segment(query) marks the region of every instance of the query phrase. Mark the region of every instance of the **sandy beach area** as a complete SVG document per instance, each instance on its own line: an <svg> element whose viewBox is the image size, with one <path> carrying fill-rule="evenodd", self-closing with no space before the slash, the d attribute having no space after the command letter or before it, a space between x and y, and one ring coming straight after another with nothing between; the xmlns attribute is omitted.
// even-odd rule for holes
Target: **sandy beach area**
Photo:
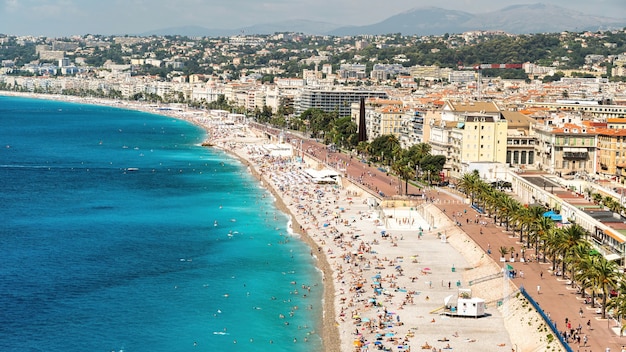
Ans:
<svg viewBox="0 0 626 352"><path fill-rule="evenodd" d="M260 132L242 125L228 127L210 120L207 115L191 111L163 111L144 104L115 102L102 99L84 99L62 96L41 96L1 92L0 94L72 101L140 110L184 119L205 128L211 137L211 144L239 158L259 180L266 187L275 195L277 208L291 216L293 232L309 245L324 276L324 309L321 335L326 351L424 350L433 351L564 351L558 343L548 341L545 324L501 271L497 264L441 211L446 207L437 200L400 201L373 206L374 199L369 193L344 178L337 185L313 183L304 171L308 168L320 169L323 165L313 158L270 157L265 146L269 139ZM470 292L471 297L483 299L486 304L485 317L457 317L444 315L444 301L451 296L456 299L460 292Z"/></svg>
<svg viewBox="0 0 626 352"><path fill-rule="evenodd" d="M326 351L413 350L446 351L561 351L563 346L548 340L545 325L539 316L501 271L500 267L442 212L446 205L426 201L384 203L380 208L372 205L374 198L364 190L344 178L336 185L313 184L304 170L308 168L321 169L324 165L308 156L303 159L268 156L267 138L250 129L245 129L243 138L223 131L213 141L214 145L238 156L276 197L277 206L292 216L292 228L310 247L324 276L324 308L322 337ZM483 299L486 304L485 317L457 317L444 315L444 301L451 296L456 299L460 292L470 292L472 297Z"/></svg>

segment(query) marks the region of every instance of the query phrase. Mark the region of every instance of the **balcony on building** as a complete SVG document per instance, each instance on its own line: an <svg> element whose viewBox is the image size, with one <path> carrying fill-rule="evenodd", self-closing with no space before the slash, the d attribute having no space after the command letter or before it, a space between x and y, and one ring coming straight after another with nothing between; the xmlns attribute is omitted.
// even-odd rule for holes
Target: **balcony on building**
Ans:
<svg viewBox="0 0 626 352"><path fill-rule="evenodd" d="M584 160L588 158L588 152L586 148L563 148L563 159L574 160Z"/></svg>

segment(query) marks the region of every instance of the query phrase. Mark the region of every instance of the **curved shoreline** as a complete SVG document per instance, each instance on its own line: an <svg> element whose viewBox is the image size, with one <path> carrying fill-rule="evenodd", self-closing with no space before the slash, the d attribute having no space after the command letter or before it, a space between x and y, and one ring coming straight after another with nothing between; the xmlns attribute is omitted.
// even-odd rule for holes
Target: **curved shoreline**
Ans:
<svg viewBox="0 0 626 352"><path fill-rule="evenodd" d="M319 335L321 338L324 351L331 351L330 346L341 346L341 341L335 318L336 316L334 301L334 296L333 271L327 259L327 255L320 255L315 257L317 261L316 267L322 272L323 294L323 303L322 320L319 325L322 331ZM258 181L262 182L262 186L271 192L275 199L275 204L278 210L289 216L292 222L292 231L300 235L300 238L312 249L319 247L313 238L309 236L298 221L295 215L290 210L285 203L282 197L267 179L254 166L252 162L236 152L213 145L213 147L220 149L241 161Z"/></svg>
<svg viewBox="0 0 626 352"><path fill-rule="evenodd" d="M303 242L313 249L318 246L314 240L301 227L295 215L289 209L281 196L268 180L255 167L253 163L235 150L224 147L212 142L210 136L211 131L210 127L195 119L166 111L152 109L144 103L135 103L121 104L116 101L99 98L86 98L70 96L0 91L1 96L48 100L84 104L90 104L144 112L152 114L184 120L204 130L207 134L207 138L200 144L204 147L214 148L222 151L235 158L248 168L249 172L260 182L262 186L271 192L275 199L276 209L289 216L292 222L292 230L299 235ZM321 330L320 337L322 341L323 351L336 351L330 346L341 346L341 341L336 320L336 315L334 301L333 271L325 255L314 256L317 262L316 266L322 273L323 305L321 321L316 322Z"/></svg>
<svg viewBox="0 0 626 352"><path fill-rule="evenodd" d="M163 111L142 103L125 103L103 99L94 99L65 96L55 96L24 93L0 92L1 95L62 101L109 106L131 110L137 110L153 114L184 120L205 130L212 139L204 140L210 147L218 149L239 160L249 169L252 175L260 181L262 186L271 192L274 197L277 209L291 217L293 232L299 234L301 239L312 249L318 249L322 244L325 249L331 247L339 254L344 248L330 239L328 244L316 234L305 231L298 220L298 216L286 203L286 198L279 191L271 179L272 175L265 173L257 167L252 159L248 158L243 148L235 148L236 144L247 143L243 141L238 141L232 136L226 136L219 144L217 139L213 139L211 126L190 115L179 114L174 111ZM347 286L338 277L346 274L339 258L332 260L333 256L321 251L316 257L317 261L316 266L322 273L323 293L323 306L319 333L324 351L347 351L351 349L354 328L351 316L343 320L341 313L346 306L341 304L339 299L344 299L343 289ZM482 261L467 253L467 244L473 242L460 231L455 238L462 239L456 248L473 267ZM523 333L517 325L520 321L506 319L503 325L513 339L514 332ZM422 337L427 336L426 329L433 324L416 320L415 323L420 323ZM412 244L401 238L402 247ZM517 337L512 341L519 343L524 337ZM469 279L469 271L463 274L465 279ZM424 303L420 302L418 309L423 308ZM246 135L251 135L254 131L247 131ZM530 350L536 350L529 346L525 346ZM477 255L481 251L474 249ZM437 336L444 332L437 331ZM436 269L436 263L431 266ZM523 314L522 321L527 316ZM525 332L531 334L537 331ZM443 214L436 212L439 217ZM431 297L435 298L433 291ZM408 318L405 324L409 324ZM335 285L336 276L338 281ZM413 347L419 349L415 344ZM370 232L369 237L373 238ZM409 250L408 246L405 251Z"/></svg>

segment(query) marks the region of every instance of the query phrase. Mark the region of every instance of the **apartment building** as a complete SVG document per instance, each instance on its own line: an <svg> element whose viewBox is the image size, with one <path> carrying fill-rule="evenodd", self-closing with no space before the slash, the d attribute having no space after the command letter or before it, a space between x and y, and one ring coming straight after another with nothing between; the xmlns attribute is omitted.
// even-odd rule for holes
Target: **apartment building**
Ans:
<svg viewBox="0 0 626 352"><path fill-rule="evenodd" d="M442 171L446 176L446 178L460 178L462 174L461 156L462 152L462 148L461 144L463 136L463 131L458 128L458 122L449 121L445 121L441 119L429 119L429 137L428 142L431 146L431 155L442 155L446 157L446 162Z"/></svg>
<svg viewBox="0 0 626 352"><path fill-rule="evenodd" d="M563 111L576 112L591 118L605 119L616 118L626 118L626 106L622 105L613 105L601 104L601 102L596 100L563 100L565 101L549 102L530 102L526 103L526 107L535 107L546 108L552 111Z"/></svg>
<svg viewBox="0 0 626 352"><path fill-rule="evenodd" d="M537 168L543 170L563 176L568 174L583 173L593 174L597 171L596 162L596 140L598 133L595 128L589 128L585 125L581 123L565 123L561 125L545 124L535 129L535 134L537 141Z"/></svg>
<svg viewBox="0 0 626 352"><path fill-rule="evenodd" d="M501 111L495 102L473 101L461 101L445 100L441 112L441 119L445 121L457 121L464 120L464 116L471 114L478 114L488 116L492 116L494 119L499 117Z"/></svg>
<svg viewBox="0 0 626 352"><path fill-rule="evenodd" d="M620 129L609 128L605 129L600 129L598 132L597 142L598 158L598 172L606 176L616 176L621 179L626 175L625 171L626 165L626 129Z"/></svg>
<svg viewBox="0 0 626 352"><path fill-rule="evenodd" d="M398 101L397 104L389 104L384 106L376 107L372 109L366 110L365 118L367 126L367 137L370 142L383 135L394 135L399 139L401 138L405 116L405 112L401 102Z"/></svg>
<svg viewBox="0 0 626 352"><path fill-rule="evenodd" d="M507 151L506 147L507 143L507 120L503 118L499 115L495 116L483 114L467 114L463 122L458 121L457 128L462 130L461 156L462 172L468 171L469 163L478 162L492 162L505 163Z"/></svg>
<svg viewBox="0 0 626 352"><path fill-rule="evenodd" d="M522 169L533 166L535 162L536 149L536 140L533 132L533 128L536 123L536 121L521 113L513 111L502 111L501 115L507 122L506 162L508 165Z"/></svg>
<svg viewBox="0 0 626 352"><path fill-rule="evenodd" d="M379 97L377 98L387 99L387 93L382 91L367 90L363 89L340 89L336 87L304 87L295 98L295 114L298 115L310 108L318 108L326 112L337 111L340 117L347 116L351 116L351 107L352 103L358 103L361 97L370 98Z"/></svg>
<svg viewBox="0 0 626 352"><path fill-rule="evenodd" d="M413 145L419 144L424 142L424 121L425 123L424 113L420 111L412 109L404 111L404 115L402 118L402 128L401 133L399 138L402 148L408 149Z"/></svg>

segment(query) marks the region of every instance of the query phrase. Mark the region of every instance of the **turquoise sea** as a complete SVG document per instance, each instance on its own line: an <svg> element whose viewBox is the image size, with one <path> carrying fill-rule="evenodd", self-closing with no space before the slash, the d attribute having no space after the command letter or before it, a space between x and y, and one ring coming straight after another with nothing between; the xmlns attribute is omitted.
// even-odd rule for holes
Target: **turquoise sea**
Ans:
<svg viewBox="0 0 626 352"><path fill-rule="evenodd" d="M194 125L168 117L108 107L0 96L0 176L2 180L0 222L0 351L316 351L321 349L319 330L322 294L321 277L310 254L310 249L288 231L288 217L276 210L271 194L262 188L241 163L220 151L200 146L206 132Z"/></svg>

